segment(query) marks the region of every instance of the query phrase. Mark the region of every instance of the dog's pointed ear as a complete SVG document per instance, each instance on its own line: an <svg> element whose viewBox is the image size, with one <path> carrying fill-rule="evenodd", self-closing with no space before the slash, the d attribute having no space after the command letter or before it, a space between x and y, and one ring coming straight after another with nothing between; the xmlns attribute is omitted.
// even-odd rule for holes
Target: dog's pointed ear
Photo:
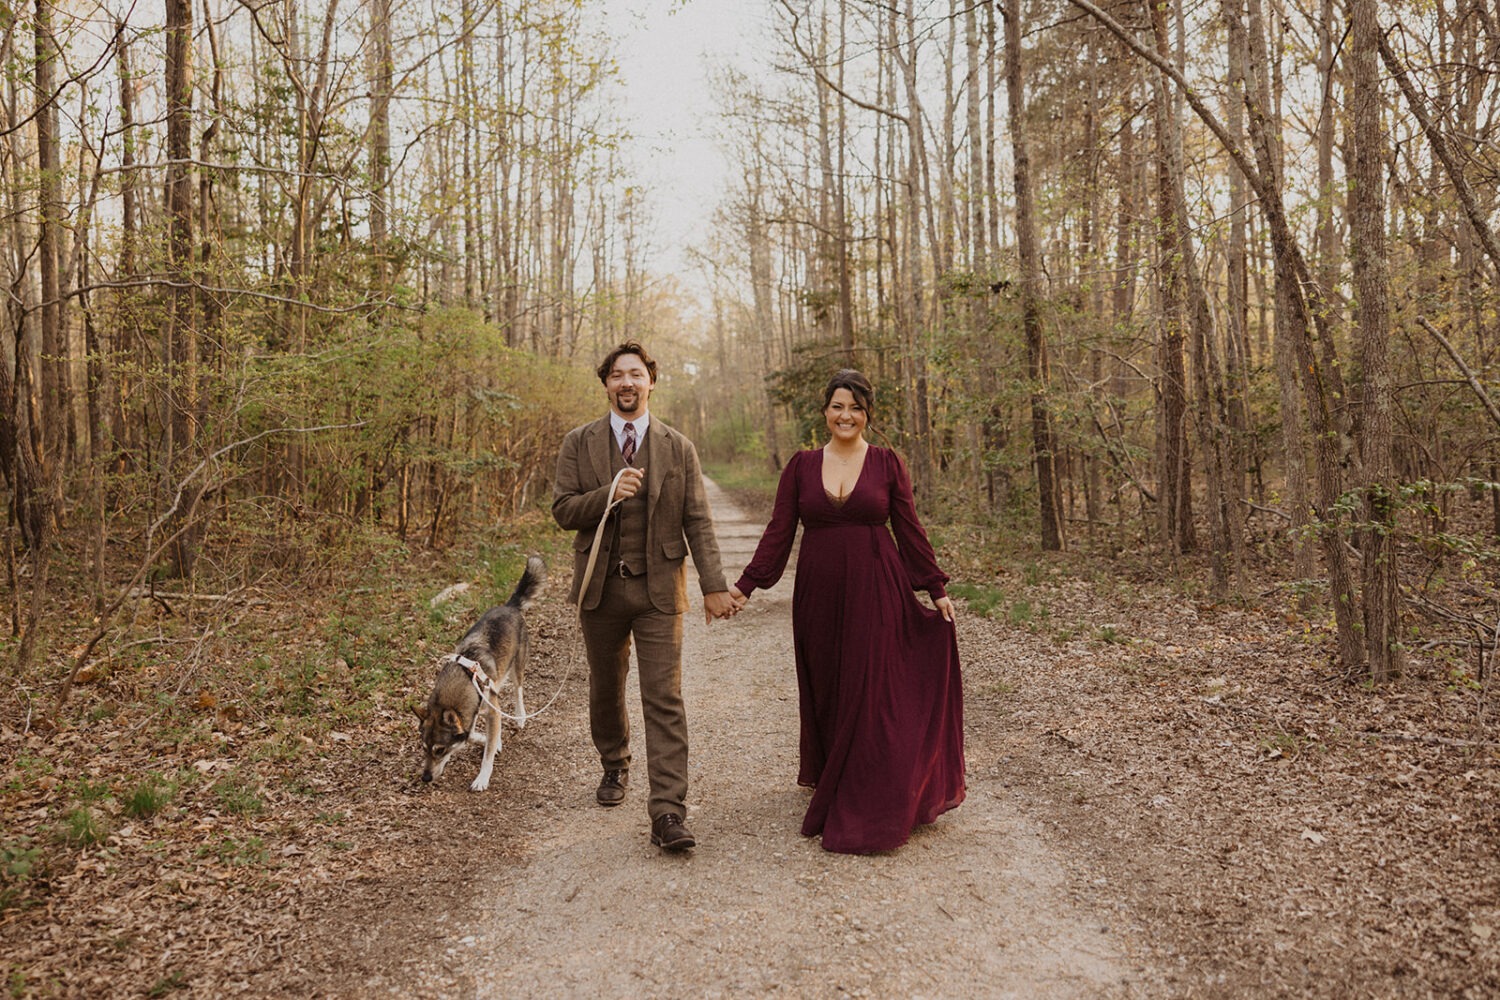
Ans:
<svg viewBox="0 0 1500 1000"><path fill-rule="evenodd" d="M461 718L455 710L451 709L445 709L441 717L443 724L461 732L464 728Z"/></svg>
<svg viewBox="0 0 1500 1000"><path fill-rule="evenodd" d="M427 705L412 705L412 711L421 722L427 722L429 718L430 713Z"/></svg>

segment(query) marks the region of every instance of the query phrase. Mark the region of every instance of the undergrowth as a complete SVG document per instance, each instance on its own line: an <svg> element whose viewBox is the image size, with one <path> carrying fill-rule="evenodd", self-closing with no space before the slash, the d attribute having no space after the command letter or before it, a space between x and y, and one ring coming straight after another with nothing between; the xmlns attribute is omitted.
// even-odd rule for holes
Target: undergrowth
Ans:
<svg viewBox="0 0 1500 1000"><path fill-rule="evenodd" d="M77 651L86 637L87 615L75 616L76 625L50 624L55 659L34 665L0 705L0 728L20 745L0 771L0 913L44 904L53 890L49 872L67 872L92 853L113 853L116 834L198 840L200 861L253 872L278 866L260 827L278 821L277 804L288 795L315 798L324 793L304 776L341 738L403 713L436 657L481 610L509 599L529 555L538 552L554 570L570 555L568 540L539 509L513 523L472 530L466 544L441 551L416 551L389 538L367 539L321 557L320 571L334 582L311 585L293 569L263 574L248 588L223 578L163 587L117 616L51 733L34 728L35 706L47 702L67 650ZM88 588L85 559L58 559L52 587L69 601L81 602ZM150 761L138 770L101 771L87 749L94 740L108 744L109 759ZM189 826L207 816L218 817L214 836L201 840ZM329 812L327 823L344 823L348 817Z"/></svg>

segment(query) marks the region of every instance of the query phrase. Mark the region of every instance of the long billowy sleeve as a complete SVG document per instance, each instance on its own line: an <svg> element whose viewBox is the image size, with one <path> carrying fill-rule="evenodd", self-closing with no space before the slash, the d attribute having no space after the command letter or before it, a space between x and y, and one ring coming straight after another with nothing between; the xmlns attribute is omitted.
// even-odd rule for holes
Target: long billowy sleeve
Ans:
<svg viewBox="0 0 1500 1000"><path fill-rule="evenodd" d="M949 578L938 566L933 548L917 516L911 481L904 463L896 453L892 450L890 480L890 523L905 567L914 590L925 590L934 601L946 595L945 585Z"/></svg>
<svg viewBox="0 0 1500 1000"><path fill-rule="evenodd" d="M783 574L790 556L798 523L798 471L804 452L796 452L784 468L779 482L772 516L759 542L754 556L735 585L748 597L756 588L767 589L775 585Z"/></svg>

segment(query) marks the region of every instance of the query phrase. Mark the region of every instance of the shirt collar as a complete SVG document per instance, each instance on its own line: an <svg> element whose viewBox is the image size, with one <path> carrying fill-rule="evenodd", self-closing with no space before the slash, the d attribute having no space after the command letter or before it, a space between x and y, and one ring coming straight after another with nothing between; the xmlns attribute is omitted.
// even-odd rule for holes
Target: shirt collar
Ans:
<svg viewBox="0 0 1500 1000"><path fill-rule="evenodd" d="M644 412L639 415L631 418L630 422L634 424L638 442L643 441L650 421L649 412ZM617 442L623 442L624 426L627 421L612 409L609 413L612 430Z"/></svg>

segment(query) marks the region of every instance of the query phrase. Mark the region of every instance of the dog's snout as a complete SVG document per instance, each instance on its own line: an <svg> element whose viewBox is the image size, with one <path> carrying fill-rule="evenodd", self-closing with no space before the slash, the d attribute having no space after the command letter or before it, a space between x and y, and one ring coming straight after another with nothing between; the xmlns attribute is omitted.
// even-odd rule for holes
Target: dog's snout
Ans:
<svg viewBox="0 0 1500 1000"><path fill-rule="evenodd" d="M429 783L433 780L433 776L431 771L424 771L422 775L422 781L425 783Z"/></svg>

